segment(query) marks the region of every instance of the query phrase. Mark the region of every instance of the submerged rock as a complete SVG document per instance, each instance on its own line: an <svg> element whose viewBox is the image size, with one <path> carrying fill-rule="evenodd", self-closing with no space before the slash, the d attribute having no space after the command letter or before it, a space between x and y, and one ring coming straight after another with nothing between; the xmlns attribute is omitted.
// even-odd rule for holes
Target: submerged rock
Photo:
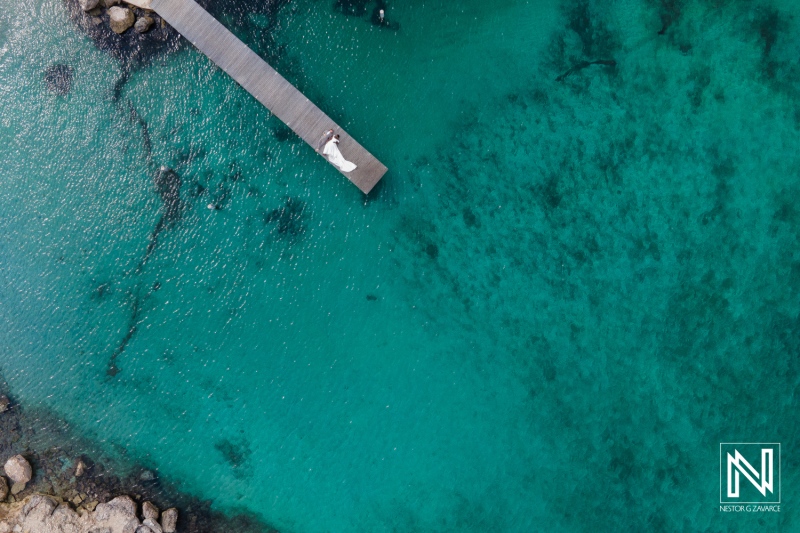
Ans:
<svg viewBox="0 0 800 533"><path fill-rule="evenodd" d="M100 2L100 0L78 0L80 6L83 11L87 12L92 10L96 8Z"/></svg>
<svg viewBox="0 0 800 533"><path fill-rule="evenodd" d="M146 16L137 19L134 25L135 31L139 33L143 33L147 32L150 28L154 21L152 17Z"/></svg>
<svg viewBox="0 0 800 533"><path fill-rule="evenodd" d="M134 25L135 17L133 13L130 9L116 6L109 8L108 12L110 19L110 26L113 31L118 34L122 34L132 26Z"/></svg>
<svg viewBox="0 0 800 533"><path fill-rule="evenodd" d="M75 476L77 477L81 477L84 473L86 469L86 465L83 461L79 459L77 462L75 469Z"/></svg>
<svg viewBox="0 0 800 533"><path fill-rule="evenodd" d="M161 516L161 525L164 533L176 533L177 528L178 512L176 508L171 508L164 511Z"/></svg>
<svg viewBox="0 0 800 533"><path fill-rule="evenodd" d="M265 224L273 224L276 226L278 235L287 235L291 237L298 237L305 231L305 227L303 223L303 213L306 205L303 201L290 197L287 198L283 207L275 209L264 216L264 220Z"/></svg>
<svg viewBox="0 0 800 533"><path fill-rule="evenodd" d="M8 477L15 483L22 483L24 484L30 481L32 477L32 470L30 465L24 457L20 455L15 455L7 460L4 466L4 469Z"/></svg>
<svg viewBox="0 0 800 533"><path fill-rule="evenodd" d="M66 95L70 92L73 76L73 70L70 66L63 64L55 64L46 69L44 77L45 82L49 90L54 93L60 95Z"/></svg>

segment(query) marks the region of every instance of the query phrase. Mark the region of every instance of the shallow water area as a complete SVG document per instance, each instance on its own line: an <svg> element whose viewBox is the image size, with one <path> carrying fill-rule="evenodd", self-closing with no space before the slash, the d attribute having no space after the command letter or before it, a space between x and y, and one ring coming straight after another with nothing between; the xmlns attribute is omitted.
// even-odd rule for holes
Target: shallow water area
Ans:
<svg viewBox="0 0 800 533"><path fill-rule="evenodd" d="M794 529L791 490L779 515L722 515L719 511L719 441L779 441L790 451L794 446L800 328L797 184L798 26L793 4L688 1L684 2L602 2L404 3L387 7L388 27L370 21L374 4L354 3L349 16L330 3L295 2L253 13L233 2L217 16L391 168L378 190L366 198L191 46L124 75L121 66L71 26L60 2L40 2L26 11L0 10L0 133L0 371L21 401L49 407L122 462L140 462L223 511L249 510L280 531L510 531ZM63 96L49 91L44 74L55 63L72 68L72 86ZM797 474L785 468L784 488L797 484Z"/></svg>

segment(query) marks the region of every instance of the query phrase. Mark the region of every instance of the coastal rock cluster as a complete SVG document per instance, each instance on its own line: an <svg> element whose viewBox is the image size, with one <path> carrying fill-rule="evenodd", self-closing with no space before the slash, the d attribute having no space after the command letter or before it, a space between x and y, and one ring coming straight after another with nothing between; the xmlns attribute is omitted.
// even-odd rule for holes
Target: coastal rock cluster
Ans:
<svg viewBox="0 0 800 533"><path fill-rule="evenodd" d="M139 33L144 33L148 31L155 20L150 16L151 11L144 9L137 9L140 13L138 17L134 11L137 7L132 4L122 4L120 0L78 0L81 9L90 17L91 24L96 26L102 24L106 14L109 26L114 33L118 34L122 34L132 27Z"/></svg>
<svg viewBox="0 0 800 533"><path fill-rule="evenodd" d="M183 533L278 533L253 515L238 513L229 515L211 510L211 503L176 490L153 469L137 463L109 464L99 449L70 429L68 424L48 411L23 406L7 395L7 386L0 375L0 533L171 533L179 530Z"/></svg>
<svg viewBox="0 0 800 533"><path fill-rule="evenodd" d="M9 504L0 502L0 533L12 533L20 531L33 533L175 533L177 525L177 510L173 508L163 512L159 522L159 511L151 502L145 502L142 507L142 520L137 514L137 505L129 496L121 496L97 505L93 512L85 509L73 510L69 503L59 498L42 494L33 494L21 501Z"/></svg>
<svg viewBox="0 0 800 533"><path fill-rule="evenodd" d="M141 519L137 514L137 503L128 496L119 496L106 503L90 502L80 494L68 502L59 497L38 493L31 494L20 500L12 497L23 491L33 477L33 468L24 456L18 454L10 457L5 461L3 469L5 474L12 483L10 491L6 478L0 475L0 533L14 533L18 532L37 533L175 533L177 529L178 511L173 507L162 512L150 501L142 502ZM87 465L81 460L77 460L74 472L75 477L82 477ZM12 498L10 503L4 503L10 492Z"/></svg>
<svg viewBox="0 0 800 533"><path fill-rule="evenodd" d="M129 69L148 64L155 58L174 52L182 45L180 35L172 28L154 10L150 9L150 0L72 0L63 0L70 18L77 28L88 35L99 49L105 51L121 62L124 73Z"/></svg>

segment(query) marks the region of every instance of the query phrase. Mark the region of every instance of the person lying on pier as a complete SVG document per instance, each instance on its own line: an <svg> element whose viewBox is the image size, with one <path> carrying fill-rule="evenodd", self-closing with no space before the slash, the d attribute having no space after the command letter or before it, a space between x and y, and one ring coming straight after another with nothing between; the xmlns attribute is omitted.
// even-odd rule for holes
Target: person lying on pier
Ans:
<svg viewBox="0 0 800 533"><path fill-rule="evenodd" d="M349 161L345 160L338 148L339 140L339 135L337 134L332 136L332 137L325 145L322 152L333 165L343 172L349 172L357 168L357 165Z"/></svg>

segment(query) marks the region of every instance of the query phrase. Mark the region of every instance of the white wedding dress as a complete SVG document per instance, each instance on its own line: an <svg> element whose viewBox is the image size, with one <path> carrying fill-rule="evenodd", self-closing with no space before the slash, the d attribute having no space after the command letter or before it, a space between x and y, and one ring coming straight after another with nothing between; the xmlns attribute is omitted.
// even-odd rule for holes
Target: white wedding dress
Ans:
<svg viewBox="0 0 800 533"><path fill-rule="evenodd" d="M325 145L322 152L330 162L343 172L350 172L358 166L344 158L338 148L338 140L332 137Z"/></svg>

